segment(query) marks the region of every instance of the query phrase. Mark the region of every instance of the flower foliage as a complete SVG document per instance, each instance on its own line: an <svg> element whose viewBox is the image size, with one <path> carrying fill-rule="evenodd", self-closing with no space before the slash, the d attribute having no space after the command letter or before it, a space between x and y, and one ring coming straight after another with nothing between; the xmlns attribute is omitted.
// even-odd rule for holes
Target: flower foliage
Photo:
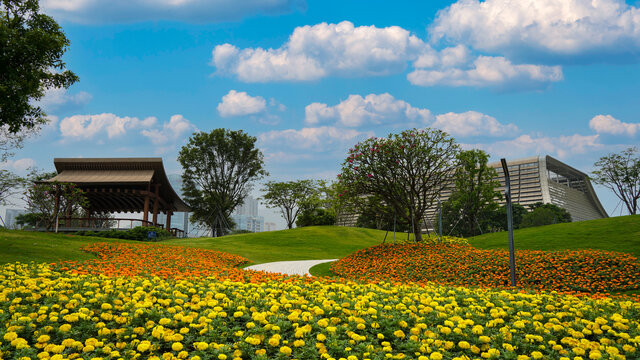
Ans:
<svg viewBox="0 0 640 360"><path fill-rule="evenodd" d="M506 287L509 283L509 271L508 250L482 250L463 244L438 245L422 243L401 245L380 245L358 251L334 263L331 268L335 273L346 278L373 281L383 280L397 282L414 282L421 283L434 282L442 284L469 287ZM517 250L516 256L518 287L536 290L554 290L559 292L575 294L586 293L602 296L609 292L627 291L640 289L640 259L628 254L597 250L578 250L553 252L545 251Z"/></svg>
<svg viewBox="0 0 640 360"><path fill-rule="evenodd" d="M607 299L598 300L550 294L526 294L517 292L445 287L432 284L425 286L316 281L304 281L300 278L256 283L224 281L209 277L182 279L144 275L109 276L58 271L44 264L17 264L0 266L0 357L8 359L279 359L461 359L480 358L513 359L603 358L628 359L637 358L640 335L640 303Z"/></svg>

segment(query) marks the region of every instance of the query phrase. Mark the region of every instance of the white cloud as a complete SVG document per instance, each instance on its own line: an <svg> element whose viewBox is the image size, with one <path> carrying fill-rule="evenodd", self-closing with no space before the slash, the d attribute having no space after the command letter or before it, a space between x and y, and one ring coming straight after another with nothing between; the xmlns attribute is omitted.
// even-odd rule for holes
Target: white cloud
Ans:
<svg viewBox="0 0 640 360"><path fill-rule="evenodd" d="M517 126L510 124L505 125L500 123L493 117L474 111L468 111L463 113L455 113L451 112L442 114L436 116L436 120L431 126L436 127L450 134L463 137L470 136L486 135L491 136L499 136L518 132Z"/></svg>
<svg viewBox="0 0 640 360"><path fill-rule="evenodd" d="M478 56L467 69L454 68L430 69L417 69L407 75L408 80L414 85L427 86L434 86L438 85L453 86L496 87L503 89L535 89L545 87L552 82L556 82L563 79L561 66L550 66L526 64L512 64L508 59L501 57Z"/></svg>
<svg viewBox="0 0 640 360"><path fill-rule="evenodd" d="M246 16L257 14L278 14L290 12L295 8L304 6L304 0L245 0L241 1L225 0L115 0L108 1L99 0L42 0L41 6L45 13L53 16L57 19L87 24L100 23L111 23L134 22L154 20L167 20L197 22L203 23L210 22L221 22L241 19Z"/></svg>
<svg viewBox="0 0 640 360"><path fill-rule="evenodd" d="M327 126L313 127L303 128L299 130L294 129L276 130L263 133L258 136L259 142L264 146L268 148L277 147L280 149L293 150L307 149L322 150L333 148L337 146L348 146L352 145L359 140L374 135L372 131L365 132L361 132L354 129L345 129Z"/></svg>
<svg viewBox="0 0 640 360"><path fill-rule="evenodd" d="M217 45L213 51L213 63L216 67L218 73L235 75L243 82L292 81L303 81L314 80L331 75L348 77L385 75L404 71L408 62L417 59L429 46L405 29L395 26L380 28L373 26L363 26L355 27L352 22L344 21L337 24L322 23L312 26L297 27L287 42L282 47L275 49L249 48L241 50L230 44Z"/></svg>
<svg viewBox="0 0 640 360"><path fill-rule="evenodd" d="M69 94L67 89L63 88L54 88L45 90L45 95L35 104L41 107L46 112L53 112L65 108L72 107L80 107L91 101L92 95L83 91L73 94Z"/></svg>
<svg viewBox="0 0 640 360"><path fill-rule="evenodd" d="M31 158L20 158L22 159L10 160L5 161L7 162L0 163L0 168L7 169L12 169L22 173L29 169L29 168L33 168L36 164L35 160Z"/></svg>
<svg viewBox="0 0 640 360"><path fill-rule="evenodd" d="M476 144L471 147L484 149L494 156L499 157L515 158L519 157L530 156L537 154L549 154L554 155L560 158L566 158L575 155L584 154L594 150L602 149L603 145L599 141L599 135L591 135L587 136L576 134L570 136L548 137L533 137L530 135L523 135L511 140L500 141L489 144Z"/></svg>
<svg viewBox="0 0 640 360"><path fill-rule="evenodd" d="M488 0L481 2L477 0L460 0L447 8L439 12L430 30L433 40L444 38L457 43L467 44L478 50L497 52L513 57L528 59L540 59L543 55L559 58L565 57L574 59L581 56L607 58L619 61L610 55L627 53L637 57L640 52L640 9L626 4L624 0Z"/></svg>
<svg viewBox="0 0 640 360"><path fill-rule="evenodd" d="M172 115L169 122L164 122L161 129L143 129L141 132L142 135L150 139L153 144L158 145L165 145L172 143L181 138L188 132L192 132L196 130L195 126L188 120L179 114Z"/></svg>
<svg viewBox="0 0 640 360"><path fill-rule="evenodd" d="M358 127L367 124L372 124L418 122L425 123L431 119L431 112L427 109L422 109L413 107L408 103L404 101L395 99L392 95L385 93L383 94L370 94L364 97L357 95L351 95L345 100L334 106L330 106L322 103L312 103L305 108L305 122L310 125L316 124L326 119L330 119L337 120L338 125L350 127Z"/></svg>
<svg viewBox="0 0 640 360"><path fill-rule="evenodd" d="M111 113L104 113L95 115L76 115L64 118L60 123L60 130L63 137L71 139L91 139L101 132L105 130L109 139L115 138L124 135L129 130L144 127L152 127L158 120L154 117L149 117L142 120L135 117L119 117Z"/></svg>
<svg viewBox="0 0 640 360"><path fill-rule="evenodd" d="M218 104L217 109L221 117L242 116L256 114L264 111L266 107L266 100L260 96L253 97L244 92L238 92L234 90L230 90L228 94L224 95L221 102Z"/></svg>
<svg viewBox="0 0 640 360"><path fill-rule="evenodd" d="M626 123L619 120L610 115L597 115L590 120L589 124L590 128L598 133L607 134L621 135L622 134L630 136L634 136L638 132L640 132L640 123Z"/></svg>

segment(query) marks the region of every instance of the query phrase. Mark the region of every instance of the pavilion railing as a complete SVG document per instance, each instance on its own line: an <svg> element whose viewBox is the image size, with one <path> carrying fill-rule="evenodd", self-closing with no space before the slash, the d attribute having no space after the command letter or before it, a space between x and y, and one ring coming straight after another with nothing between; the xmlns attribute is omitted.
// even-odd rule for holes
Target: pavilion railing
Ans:
<svg viewBox="0 0 640 360"><path fill-rule="evenodd" d="M47 230L45 224L37 224L34 230L51 231L62 231L66 232L75 231L85 231L89 230L93 231L112 230L127 230L139 226L143 226L165 228L164 224L155 223L146 220L131 218L111 218L89 217L59 217L57 229L54 222ZM184 229L172 228L167 230L175 237L185 237Z"/></svg>

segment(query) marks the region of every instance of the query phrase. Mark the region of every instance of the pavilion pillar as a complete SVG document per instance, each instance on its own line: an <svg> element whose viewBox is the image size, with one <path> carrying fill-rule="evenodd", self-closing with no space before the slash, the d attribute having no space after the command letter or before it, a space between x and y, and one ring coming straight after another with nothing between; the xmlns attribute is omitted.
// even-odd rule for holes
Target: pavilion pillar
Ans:
<svg viewBox="0 0 640 360"><path fill-rule="evenodd" d="M149 226L147 225L149 209L149 204L150 198L148 192L145 196L144 206L143 215L143 226Z"/></svg>
<svg viewBox="0 0 640 360"><path fill-rule="evenodd" d="M168 231L170 231L171 227L171 217L173 213L171 210L167 210L166 229Z"/></svg>
<svg viewBox="0 0 640 360"><path fill-rule="evenodd" d="M159 192L160 184L156 184L155 187L155 194L153 208L153 214L152 221L154 226L157 226L157 220L159 201Z"/></svg>

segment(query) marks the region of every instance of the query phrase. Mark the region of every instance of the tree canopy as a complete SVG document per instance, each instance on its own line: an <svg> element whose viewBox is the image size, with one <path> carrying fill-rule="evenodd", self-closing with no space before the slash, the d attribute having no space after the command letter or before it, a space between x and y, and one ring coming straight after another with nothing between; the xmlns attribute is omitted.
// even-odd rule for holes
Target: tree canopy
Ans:
<svg viewBox="0 0 640 360"><path fill-rule="evenodd" d="M639 204L640 196L640 156L637 155L638 149L634 147L623 150L620 154L610 154L599 159L594 165L593 177L593 181L611 190L625 205L629 214L636 214L640 213L640 208Z"/></svg>
<svg viewBox="0 0 640 360"><path fill-rule="evenodd" d="M192 209L192 219L208 227L216 236L224 234L232 228L231 214L238 205L242 204L251 188L251 183L267 175L264 165L263 155L261 151L255 147L256 138L248 135L241 130L215 129L209 133L199 132L192 135L187 144L181 148L178 159L184 170L182 177L183 183L183 197Z"/></svg>
<svg viewBox="0 0 640 360"><path fill-rule="evenodd" d="M371 138L354 145L343 163L340 178L352 196L376 195L396 212L397 216L409 223L417 241L421 241L421 225L426 210L433 205L440 193L450 185L458 162L457 156L459 148L454 139L441 130L428 128L423 130L417 129L407 130L397 134L391 134L386 138Z"/></svg>
<svg viewBox="0 0 640 360"><path fill-rule="evenodd" d="M443 205L443 224L444 232L464 237L471 237L489 231L492 223L493 214L499 207L497 201L503 197L497 189L501 184L496 180L497 176L496 170L487 166L489 156L483 150L468 150L460 152L457 156L459 164L455 171L454 180L454 186L450 197Z"/></svg>
<svg viewBox="0 0 640 360"><path fill-rule="evenodd" d="M267 182L262 190L265 192L261 199L266 206L270 208L280 208L281 214L287 223L287 227L291 229L296 221L298 215L308 203L318 197L319 188L320 184L316 181L312 180L295 180L297 181L277 182L271 181Z"/></svg>
<svg viewBox="0 0 640 360"><path fill-rule="evenodd" d="M46 122L46 113L33 102L41 99L47 89L58 88L67 88L79 79L73 72L66 70L62 57L68 46L69 42L59 25L50 17L40 12L38 0L1 0L0 8L0 127L10 134L16 134L26 129L32 129Z"/></svg>

